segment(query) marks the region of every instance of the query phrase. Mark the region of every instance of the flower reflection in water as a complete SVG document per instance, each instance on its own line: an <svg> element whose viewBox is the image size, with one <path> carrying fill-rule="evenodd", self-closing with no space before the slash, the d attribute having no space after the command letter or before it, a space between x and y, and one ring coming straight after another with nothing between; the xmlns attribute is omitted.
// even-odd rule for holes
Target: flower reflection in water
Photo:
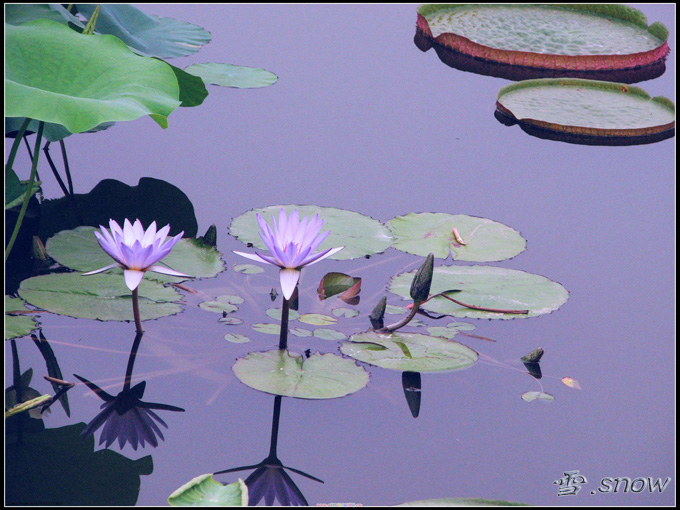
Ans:
<svg viewBox="0 0 680 510"><path fill-rule="evenodd" d="M108 447L117 439L121 450L128 441L133 449L137 451L138 445L144 446L147 441L153 448L158 446L158 438L164 441L164 437L156 422L168 429L167 425L153 410L163 410L184 413L184 409L166 404L145 402L141 400L145 391L146 381L141 382L132 387L130 383L136 354L143 335L139 332L135 338L128 362L123 390L115 397L81 376L73 374L104 401L101 407L102 411L88 424L81 434L82 438L87 438L103 426L99 444L106 443L104 447Z"/></svg>
<svg viewBox="0 0 680 510"><path fill-rule="evenodd" d="M273 229L268 225L260 215L256 214L257 220L260 227L260 236L270 252L270 256L257 253L253 254L236 251L234 253L259 262L263 262L280 267L280 281L283 294L286 300L290 299L298 282L302 268L320 261L342 250L345 246L333 248L320 252L313 251L328 237L329 231L321 232L324 221L316 215L312 218L304 217L301 221L296 208L288 218L283 207L280 211L278 224L272 217Z"/></svg>
<svg viewBox="0 0 680 510"><path fill-rule="evenodd" d="M324 484L322 480L297 469L284 466L278 458L276 453L278 436L278 429L282 396L276 396L275 399L270 450L268 457L258 464L233 468L216 472L214 475L256 468L246 479L244 483L248 486L249 500L248 506L255 506L264 498L266 506L272 506L276 499L282 506L309 506L303 494L285 470L288 470Z"/></svg>

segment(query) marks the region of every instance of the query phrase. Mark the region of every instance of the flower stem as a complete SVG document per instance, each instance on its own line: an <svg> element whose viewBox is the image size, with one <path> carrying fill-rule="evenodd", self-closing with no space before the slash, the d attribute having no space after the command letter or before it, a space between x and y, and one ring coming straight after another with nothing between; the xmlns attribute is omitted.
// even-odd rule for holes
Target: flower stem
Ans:
<svg viewBox="0 0 680 510"><path fill-rule="evenodd" d="M137 334L143 334L144 332L142 327L140 314L139 307L138 292L138 288L135 288L132 292L133 313L136 329Z"/></svg>
<svg viewBox="0 0 680 510"><path fill-rule="evenodd" d="M33 162L30 177L24 197L23 203L21 208L11 237L5 251L5 260L6 262L18 235L24 217L31 197L33 193L33 186L35 179L39 157L38 156L40 145L42 138L44 126L44 122L41 121L38 128L35 145ZM10 164L13 164L14 157L10 153ZM16 151L14 151L14 155L16 155ZM8 165L10 169L12 167Z"/></svg>
<svg viewBox="0 0 680 510"><path fill-rule="evenodd" d="M406 325L411 321L418 311L420 304L417 300L413 302L409 315L404 318L400 321L380 329L377 331L383 333L387 333L395 331Z"/></svg>
<svg viewBox="0 0 680 510"><path fill-rule="evenodd" d="M283 298L282 310L281 317L281 323L279 345L279 349L286 349L287 347L288 326L289 314L289 300Z"/></svg>
<svg viewBox="0 0 680 510"><path fill-rule="evenodd" d="M141 340L143 336L143 332L137 331L130 354L126 370L126 375L124 381L124 391L129 390L131 386L131 382L132 374L137 353Z"/></svg>

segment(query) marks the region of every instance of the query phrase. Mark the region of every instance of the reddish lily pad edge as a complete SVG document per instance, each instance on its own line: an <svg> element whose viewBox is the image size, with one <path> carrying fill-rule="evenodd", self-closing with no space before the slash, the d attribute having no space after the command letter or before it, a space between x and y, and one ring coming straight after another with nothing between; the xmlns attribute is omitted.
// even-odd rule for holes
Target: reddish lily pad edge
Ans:
<svg viewBox="0 0 680 510"><path fill-rule="evenodd" d="M622 55L564 55L507 50L491 47L474 42L467 38L453 33L444 33L435 38L432 33L426 16L439 11L471 7L476 4L423 4L418 8L417 21L417 29L424 35L438 44L481 60L518 66L558 70L563 69L583 71L615 70L628 69L649 65L664 60L670 51L668 44L668 30L660 21L647 26L646 16L639 10L623 5L605 4L553 5L551 7L588 14L595 14L635 25L647 30L650 34L664 41L661 45L649 51Z"/></svg>

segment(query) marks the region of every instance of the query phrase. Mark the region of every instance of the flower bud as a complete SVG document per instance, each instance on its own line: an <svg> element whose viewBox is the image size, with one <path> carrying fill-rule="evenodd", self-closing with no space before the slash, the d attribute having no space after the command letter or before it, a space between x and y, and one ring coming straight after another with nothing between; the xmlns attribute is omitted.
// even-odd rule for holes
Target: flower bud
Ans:
<svg viewBox="0 0 680 510"><path fill-rule="evenodd" d="M419 304L426 300L429 296L433 273L433 266L434 256L431 252L427 257L425 261L415 274L410 291L410 295L414 302Z"/></svg>

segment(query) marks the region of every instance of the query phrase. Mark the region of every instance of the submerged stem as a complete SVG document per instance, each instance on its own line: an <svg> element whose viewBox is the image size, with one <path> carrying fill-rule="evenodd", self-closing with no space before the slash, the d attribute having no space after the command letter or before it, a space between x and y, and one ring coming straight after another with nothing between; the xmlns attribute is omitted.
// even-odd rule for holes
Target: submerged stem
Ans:
<svg viewBox="0 0 680 510"><path fill-rule="evenodd" d="M378 332L387 333L395 331L406 325L411 321L418 311L421 302L414 301L410 310L410 314L398 322L382 328L378 330Z"/></svg>
<svg viewBox="0 0 680 510"><path fill-rule="evenodd" d="M15 242L17 237L31 197L33 189L33 185L37 171L37 166L39 158L39 150L45 122L40 121L37 133L34 151L34 156L30 176L26 191L24 195L24 200L11 237L7 246L5 253L5 260L6 262ZM13 158L10 153L10 163L13 163ZM27 121L23 122L27 126ZM25 130L24 124L22 127Z"/></svg>

